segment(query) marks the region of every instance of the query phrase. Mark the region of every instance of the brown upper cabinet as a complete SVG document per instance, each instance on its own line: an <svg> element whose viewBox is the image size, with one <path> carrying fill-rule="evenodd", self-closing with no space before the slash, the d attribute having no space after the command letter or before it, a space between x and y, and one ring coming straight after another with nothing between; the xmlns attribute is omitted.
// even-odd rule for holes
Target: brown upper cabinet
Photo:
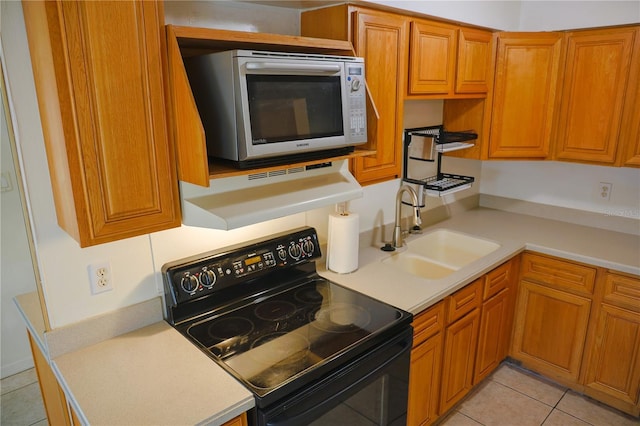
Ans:
<svg viewBox="0 0 640 426"><path fill-rule="evenodd" d="M639 72L635 74L636 78L635 100L631 103L632 107L628 109L628 119L630 124L627 126L623 126L621 139L623 142L624 147L622 165L630 167L640 167L640 81L638 77ZM640 56L639 54L635 56Z"/></svg>
<svg viewBox="0 0 640 426"><path fill-rule="evenodd" d="M550 153L550 143L552 131L552 123L560 64L562 35L558 33L500 33L497 38L497 55L495 65L495 80L492 93L491 122L488 139L487 158L516 158L545 159Z"/></svg>
<svg viewBox="0 0 640 426"><path fill-rule="evenodd" d="M491 61L491 51L492 33L488 31L462 27L438 22L423 20L413 20L411 24L409 63L409 74L408 95L412 98L485 97L488 90Z"/></svg>
<svg viewBox="0 0 640 426"><path fill-rule="evenodd" d="M107 2L23 1L23 8L58 222L61 227L84 247L179 226L181 222L177 182L172 148L168 134L165 101L164 61L165 53L162 3L131 1Z"/></svg>
<svg viewBox="0 0 640 426"><path fill-rule="evenodd" d="M480 159L552 159L615 166L639 167L640 161L640 27L636 25L565 32L496 33L495 56L490 88L486 99L446 99L444 106L444 125L449 128L473 128L480 134L475 148L452 153L448 155Z"/></svg>
<svg viewBox="0 0 640 426"><path fill-rule="evenodd" d="M627 158L622 158L626 153L625 145L638 145L637 130L635 135L624 132L624 128L638 128L639 114L629 112L636 107L635 95L640 67L639 49L640 27L627 27L574 31L566 33L566 58L557 127L555 159L610 165L629 162Z"/></svg>
<svg viewBox="0 0 640 426"><path fill-rule="evenodd" d="M376 154L369 156L353 159L351 168L354 175L361 184L375 183L399 177L401 173L402 159L403 105L406 87L409 23L408 18L400 15L345 4L303 12L301 16L301 35L351 41L354 47L356 55L365 58L366 81L378 114L378 120L368 120L368 139L375 142Z"/></svg>

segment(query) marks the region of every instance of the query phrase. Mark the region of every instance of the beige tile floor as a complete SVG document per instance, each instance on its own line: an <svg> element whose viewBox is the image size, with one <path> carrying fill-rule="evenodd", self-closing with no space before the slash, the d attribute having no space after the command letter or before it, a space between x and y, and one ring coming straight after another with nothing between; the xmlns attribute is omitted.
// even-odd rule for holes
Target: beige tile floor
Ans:
<svg viewBox="0 0 640 426"><path fill-rule="evenodd" d="M5 426L29 426L33 425L42 426L48 425L35 370L33 368L18 374L2 379L0 385L1 394L0 399L0 425Z"/></svg>
<svg viewBox="0 0 640 426"><path fill-rule="evenodd" d="M450 415L443 419L439 426L556 426L640 426L640 420L627 415L558 385L509 363L503 363L493 374L463 400Z"/></svg>
<svg viewBox="0 0 640 426"><path fill-rule="evenodd" d="M460 404L456 407L455 411L441 421L440 426L541 426L640 426L640 420L631 417L566 389L508 363L504 363ZM47 426L47 422L34 369L1 380L1 415L0 426Z"/></svg>

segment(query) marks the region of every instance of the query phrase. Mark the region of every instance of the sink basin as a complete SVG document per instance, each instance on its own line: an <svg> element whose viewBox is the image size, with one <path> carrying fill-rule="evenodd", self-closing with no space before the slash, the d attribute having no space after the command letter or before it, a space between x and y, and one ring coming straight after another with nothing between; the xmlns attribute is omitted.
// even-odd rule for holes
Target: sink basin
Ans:
<svg viewBox="0 0 640 426"><path fill-rule="evenodd" d="M383 263L388 264L405 272L427 279L438 279L443 278L454 272L455 270L430 261L423 257L407 251L399 254L394 255L384 260Z"/></svg>
<svg viewBox="0 0 640 426"><path fill-rule="evenodd" d="M500 247L497 243L473 236L446 229L438 229L409 242L406 251L393 255L383 260L384 263L411 274L427 279L438 279L443 278L458 270L474 261L486 256Z"/></svg>
<svg viewBox="0 0 640 426"><path fill-rule="evenodd" d="M456 270L461 268L472 262L485 256L498 249L500 245L492 241L446 229L438 229L414 240L408 243L408 251L427 258L434 261Z"/></svg>

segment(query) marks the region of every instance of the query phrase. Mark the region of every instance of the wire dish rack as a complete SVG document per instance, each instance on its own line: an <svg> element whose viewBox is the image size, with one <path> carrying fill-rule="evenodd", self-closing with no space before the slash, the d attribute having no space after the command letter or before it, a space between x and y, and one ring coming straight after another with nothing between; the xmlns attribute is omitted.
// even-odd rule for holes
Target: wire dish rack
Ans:
<svg viewBox="0 0 640 426"><path fill-rule="evenodd" d="M404 150L403 181L423 186L426 194L432 196L441 196L465 189L470 188L475 179L473 177L441 172L442 161L442 154L448 152L472 147L475 144L468 142L477 139L477 134L471 131L453 132L445 131L443 125L404 129ZM408 173L409 159L413 160L433 162L437 160L437 175L422 179L410 178ZM416 136L432 140L427 153L426 147L423 142L422 150L410 151L412 140Z"/></svg>

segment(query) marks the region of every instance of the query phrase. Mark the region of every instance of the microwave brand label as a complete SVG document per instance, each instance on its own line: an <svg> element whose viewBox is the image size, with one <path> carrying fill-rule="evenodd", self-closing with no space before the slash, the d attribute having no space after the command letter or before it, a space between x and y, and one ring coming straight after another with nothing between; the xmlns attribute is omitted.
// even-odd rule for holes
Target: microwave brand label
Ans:
<svg viewBox="0 0 640 426"><path fill-rule="evenodd" d="M307 147L311 145L308 143L300 143L295 145L297 146L295 147Z"/></svg>
<svg viewBox="0 0 640 426"><path fill-rule="evenodd" d="M253 139L253 144L262 144L267 143L267 139L263 138L258 138L260 139Z"/></svg>

